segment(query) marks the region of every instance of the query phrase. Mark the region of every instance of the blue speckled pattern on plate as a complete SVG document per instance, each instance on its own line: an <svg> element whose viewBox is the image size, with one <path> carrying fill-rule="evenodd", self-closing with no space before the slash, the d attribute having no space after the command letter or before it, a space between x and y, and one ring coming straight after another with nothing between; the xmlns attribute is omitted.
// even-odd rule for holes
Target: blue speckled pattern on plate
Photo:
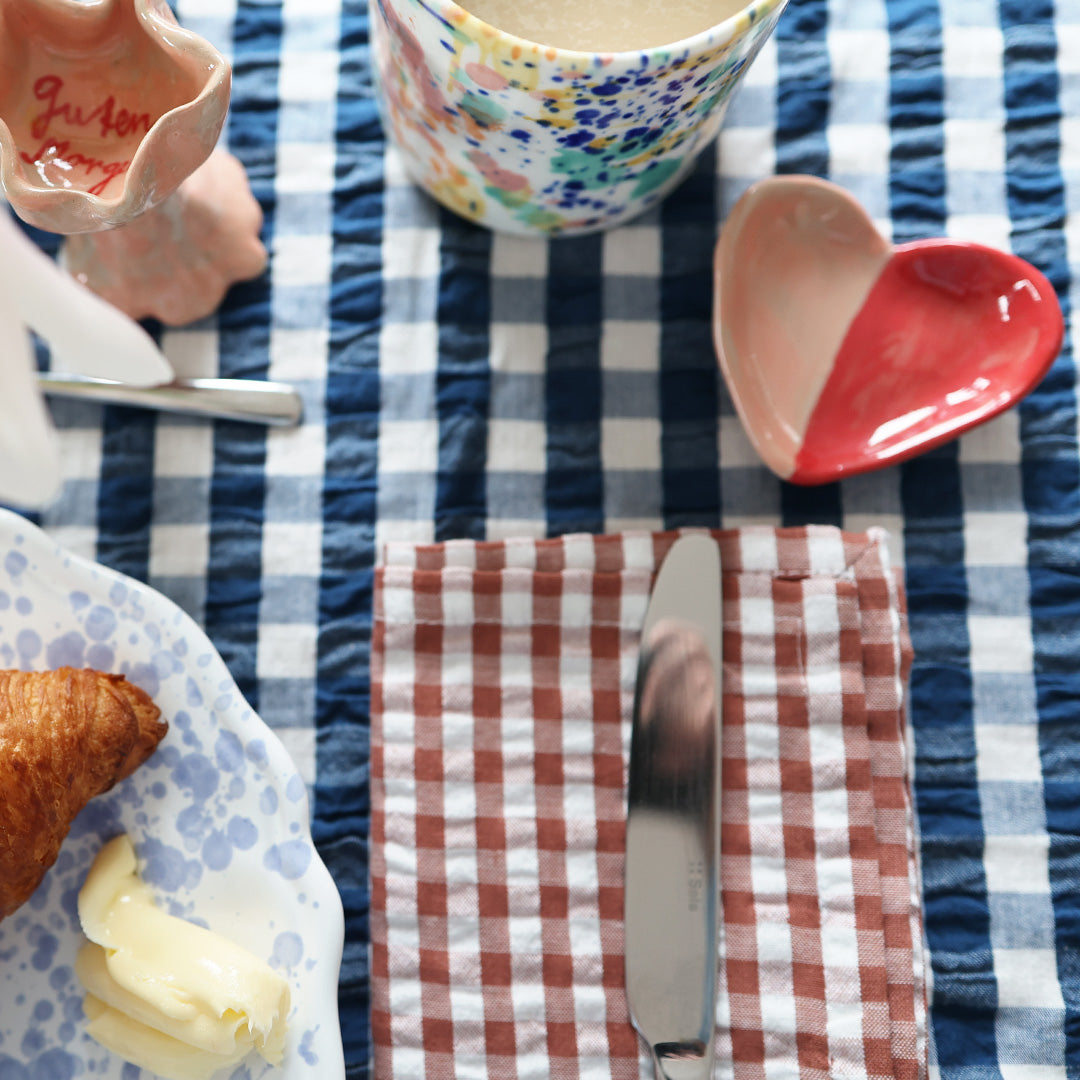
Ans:
<svg viewBox="0 0 1080 1080"><path fill-rule="evenodd" d="M311 842L306 787L278 739L245 702L224 663L201 630L174 604L148 587L66 552L24 519L0 510L0 666L30 669L88 665L124 674L152 695L171 725L168 735L148 762L110 792L93 800L76 820L57 862L29 902L0 924L0 1076L68 1080L89 1075L102 1080L133 1080L147 1074L107 1053L82 1032L81 990L72 965L82 940L75 900L91 861L104 841L124 830L133 836L143 875L167 909L229 936L286 974L293 994L286 1061L276 1070L254 1055L229 1075L235 1079L330 1080L345 1075L337 1009L337 982L342 952L343 920L340 896Z"/></svg>

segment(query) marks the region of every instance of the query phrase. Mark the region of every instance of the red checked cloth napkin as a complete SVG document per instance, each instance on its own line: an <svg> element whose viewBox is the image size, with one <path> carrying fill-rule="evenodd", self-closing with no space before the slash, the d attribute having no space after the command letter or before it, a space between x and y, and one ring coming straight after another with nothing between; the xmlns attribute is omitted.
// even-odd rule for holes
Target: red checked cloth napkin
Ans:
<svg viewBox="0 0 1080 1080"><path fill-rule="evenodd" d="M423 1078L648 1078L652 1068L628 1020L623 983L623 855L629 731L640 630L653 576L676 534L625 534L540 541L391 545L377 571L372 659L372 1007L375 1075L379 1080ZM927 1072L925 972L904 721L904 694L911 657L902 595L881 533L847 534L828 527L720 531L724 597L722 912L716 1075L740 1078L920 1078Z"/></svg>

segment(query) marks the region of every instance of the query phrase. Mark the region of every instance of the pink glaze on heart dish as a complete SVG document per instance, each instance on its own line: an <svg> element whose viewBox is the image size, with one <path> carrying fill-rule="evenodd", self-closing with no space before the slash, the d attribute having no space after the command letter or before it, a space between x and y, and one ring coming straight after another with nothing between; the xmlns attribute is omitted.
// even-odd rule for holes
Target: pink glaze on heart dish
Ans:
<svg viewBox="0 0 1080 1080"><path fill-rule="evenodd" d="M979 244L936 238L893 247L882 237L855 198L838 186L810 176L774 177L752 186L735 205L720 234L715 261L714 338L721 369L746 432L765 463L780 477L802 485L823 483L902 461L956 436L1016 403L1039 383L1060 351L1064 328L1058 297L1043 273L1016 256Z"/></svg>

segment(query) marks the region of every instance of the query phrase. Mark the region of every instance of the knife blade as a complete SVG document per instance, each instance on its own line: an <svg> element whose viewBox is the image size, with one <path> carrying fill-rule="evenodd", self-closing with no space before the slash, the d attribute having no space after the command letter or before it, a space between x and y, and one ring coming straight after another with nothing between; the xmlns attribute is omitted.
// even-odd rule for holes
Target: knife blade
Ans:
<svg viewBox="0 0 1080 1080"><path fill-rule="evenodd" d="M95 401L104 404L118 404L207 418L229 419L272 426L289 427L297 425L302 417L302 401L297 391L288 384L258 380L219 378L175 378L171 382L151 385L135 385L119 381L40 371L37 381L46 395Z"/></svg>
<svg viewBox="0 0 1080 1080"><path fill-rule="evenodd" d="M705 1080L712 1075L719 931L720 731L722 601L719 547L707 534L689 534L676 540L658 572L643 627L635 695L628 784L625 883L625 981L632 1024L649 1047L658 1080Z"/></svg>

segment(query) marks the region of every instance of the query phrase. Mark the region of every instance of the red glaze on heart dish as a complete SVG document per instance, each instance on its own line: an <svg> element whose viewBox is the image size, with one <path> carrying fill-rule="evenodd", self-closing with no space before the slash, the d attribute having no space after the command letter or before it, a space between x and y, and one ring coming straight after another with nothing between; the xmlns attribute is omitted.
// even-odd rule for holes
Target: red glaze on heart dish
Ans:
<svg viewBox="0 0 1080 1080"><path fill-rule="evenodd" d="M836 185L810 176L779 176L755 184L738 201L724 225L715 255L714 338L721 369L748 437L766 464L781 478L800 484L820 484L899 462L953 438L1015 404L1039 383L1060 351L1065 326L1057 297L1046 276L1021 258L980 244L939 238L892 246L882 237L855 198Z"/></svg>

